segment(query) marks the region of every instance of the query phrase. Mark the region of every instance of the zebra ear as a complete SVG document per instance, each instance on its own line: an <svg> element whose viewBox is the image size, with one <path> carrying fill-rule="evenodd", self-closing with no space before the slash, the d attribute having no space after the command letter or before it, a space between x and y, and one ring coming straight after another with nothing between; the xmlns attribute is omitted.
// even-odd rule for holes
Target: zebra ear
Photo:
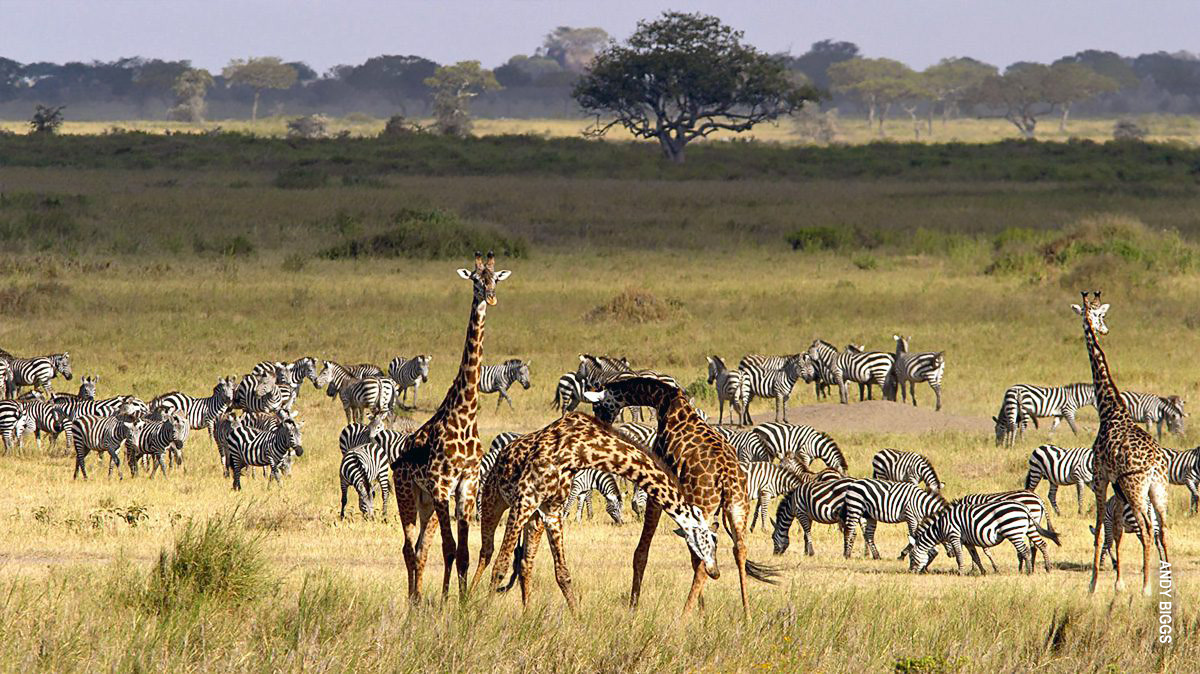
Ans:
<svg viewBox="0 0 1200 674"><path fill-rule="evenodd" d="M468 269L460 268L456 270L460 277L467 280L471 279L471 273Z"/></svg>

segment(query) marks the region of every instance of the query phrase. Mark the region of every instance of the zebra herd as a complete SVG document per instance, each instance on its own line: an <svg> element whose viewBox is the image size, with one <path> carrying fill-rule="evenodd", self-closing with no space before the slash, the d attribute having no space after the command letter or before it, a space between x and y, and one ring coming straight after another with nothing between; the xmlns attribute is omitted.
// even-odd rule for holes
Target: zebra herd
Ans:
<svg viewBox="0 0 1200 674"><path fill-rule="evenodd" d="M1053 418L1051 433L1065 420L1073 433L1078 433L1075 415L1080 408L1095 405L1094 386L1090 383L1074 383L1057 387L1048 387L1019 384L1010 387L1005 391L998 414L994 416L996 444L1011 447L1031 423L1037 428L1039 418ZM1162 439L1164 425L1172 433L1180 434L1184 433L1184 420L1188 415L1184 409L1185 401L1178 395L1161 396L1122 390L1120 395L1135 422L1145 424L1148 431L1151 423L1156 424L1158 439Z"/></svg>

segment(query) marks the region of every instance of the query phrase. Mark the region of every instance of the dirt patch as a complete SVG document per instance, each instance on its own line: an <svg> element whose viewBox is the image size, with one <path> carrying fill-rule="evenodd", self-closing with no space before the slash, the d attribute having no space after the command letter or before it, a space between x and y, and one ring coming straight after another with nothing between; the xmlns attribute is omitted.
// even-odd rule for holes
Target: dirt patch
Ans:
<svg viewBox="0 0 1200 674"><path fill-rule="evenodd" d="M887 401L863 401L845 405L834 403L789 406L789 419L792 423L809 425L827 432L921 433L943 431L955 431L991 433L995 424L987 417L953 415L943 411L938 413L931 407L920 407ZM757 423L773 420L773 410L762 409L755 415Z"/></svg>

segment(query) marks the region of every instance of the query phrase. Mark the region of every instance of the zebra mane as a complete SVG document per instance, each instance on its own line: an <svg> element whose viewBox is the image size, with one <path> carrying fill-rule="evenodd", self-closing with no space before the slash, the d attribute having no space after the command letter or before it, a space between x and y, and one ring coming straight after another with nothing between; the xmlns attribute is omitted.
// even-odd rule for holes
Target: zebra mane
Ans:
<svg viewBox="0 0 1200 674"><path fill-rule="evenodd" d="M821 339L815 339L810 346L810 350L818 346L818 345L822 345L831 349L837 352L837 348L831 343L825 340Z"/></svg>
<svg viewBox="0 0 1200 674"><path fill-rule="evenodd" d="M503 365L507 367L522 365L523 361L518 358L511 358L505 361L504 361Z"/></svg>

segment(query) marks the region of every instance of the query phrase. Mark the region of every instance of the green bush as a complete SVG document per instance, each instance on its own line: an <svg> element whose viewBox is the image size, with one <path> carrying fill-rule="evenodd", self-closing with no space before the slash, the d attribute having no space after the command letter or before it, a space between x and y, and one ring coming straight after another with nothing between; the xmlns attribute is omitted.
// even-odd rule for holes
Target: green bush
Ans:
<svg viewBox="0 0 1200 674"><path fill-rule="evenodd" d="M811 251L828 250L835 250L849 245L851 241L850 233L845 230L826 226L814 226L810 227L803 227L788 235L786 239L791 246L793 250Z"/></svg>
<svg viewBox="0 0 1200 674"><path fill-rule="evenodd" d="M235 514L226 516L214 517L201 524L190 520L176 537L171 550L162 550L141 597L142 606L149 612L160 615L206 602L236 604L251 600L274 586L274 579L270 576L259 538L248 535Z"/></svg>
<svg viewBox="0 0 1200 674"><path fill-rule="evenodd" d="M249 256L255 253L256 247L246 236L239 234L233 236L207 240L197 234L193 240L193 250L199 254L211 253L228 257L242 257Z"/></svg>
<svg viewBox="0 0 1200 674"><path fill-rule="evenodd" d="M327 259L384 258L447 259L469 258L477 251L493 250L501 257L520 258L528 256L528 246L523 238L505 236L493 227L462 222L454 213L437 209L429 210L404 209L394 217L392 225L380 233L366 237L350 239L319 253Z"/></svg>

